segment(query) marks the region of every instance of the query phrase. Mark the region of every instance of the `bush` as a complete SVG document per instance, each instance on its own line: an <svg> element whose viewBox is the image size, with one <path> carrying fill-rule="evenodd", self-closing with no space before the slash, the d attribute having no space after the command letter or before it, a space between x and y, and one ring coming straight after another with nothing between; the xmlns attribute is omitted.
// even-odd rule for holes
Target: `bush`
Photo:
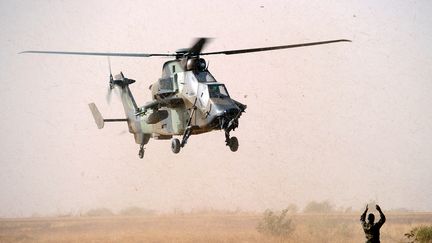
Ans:
<svg viewBox="0 0 432 243"><path fill-rule="evenodd" d="M330 213L334 211L334 207L331 203L327 201L319 202L311 201L313 202L308 203L304 209L304 213Z"/></svg>
<svg viewBox="0 0 432 243"><path fill-rule="evenodd" d="M298 211L298 206L295 204L291 204L293 203L289 204L287 208L285 209L288 210L288 213L297 213Z"/></svg>
<svg viewBox="0 0 432 243"><path fill-rule="evenodd" d="M114 215L111 210L110 210L106 208L100 208L96 209L92 209L88 211L85 215L85 216L92 217L107 217L112 216Z"/></svg>
<svg viewBox="0 0 432 243"><path fill-rule="evenodd" d="M419 226L421 227L416 227L411 230L410 232L405 234L405 235L408 239L410 243L418 242L423 243L428 243L432 242L432 226Z"/></svg>
<svg viewBox="0 0 432 243"><path fill-rule="evenodd" d="M121 210L119 214L123 216L150 216L155 214L155 211L153 210L146 209L138 207L128 207L128 208Z"/></svg>
<svg viewBox="0 0 432 243"><path fill-rule="evenodd" d="M291 218L288 217L288 209L286 209L282 211L280 215L278 215L270 210L266 210L264 213L263 219L260 221L257 227L258 232L262 233L263 234L282 237L285 237L291 234L294 230L294 226Z"/></svg>

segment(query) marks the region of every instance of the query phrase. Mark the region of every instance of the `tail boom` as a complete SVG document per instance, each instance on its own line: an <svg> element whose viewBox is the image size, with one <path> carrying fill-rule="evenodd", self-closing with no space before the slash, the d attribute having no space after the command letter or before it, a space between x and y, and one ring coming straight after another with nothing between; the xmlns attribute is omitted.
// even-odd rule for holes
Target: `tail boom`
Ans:
<svg viewBox="0 0 432 243"><path fill-rule="evenodd" d="M104 119L97 107L94 103L89 103L91 104L88 104L91 111L96 124L99 129L101 129L104 127L104 123L107 122L126 122L129 120L127 119Z"/></svg>

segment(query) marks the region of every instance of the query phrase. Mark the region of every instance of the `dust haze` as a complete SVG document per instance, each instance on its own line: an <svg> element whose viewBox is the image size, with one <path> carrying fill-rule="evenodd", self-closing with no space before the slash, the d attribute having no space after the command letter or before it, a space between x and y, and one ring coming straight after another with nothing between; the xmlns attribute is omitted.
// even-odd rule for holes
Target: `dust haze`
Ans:
<svg viewBox="0 0 432 243"><path fill-rule="evenodd" d="M278 210L294 204L303 209L309 202L327 200L338 206L358 210L370 201L378 202L385 209L404 208L419 211L432 211L431 173L432 169L432 95L432 48L432 3L427 1L327 1L305 2L271 1L183 1L68 1L0 1L0 69L2 84L0 91L1 114L0 127L0 217L12 218L39 215L77 214L98 208L106 208L114 212L135 206L161 212L190 211L203 209L252 212L260 212L268 208ZM231 96L249 106L234 134L240 141L239 151L233 153L225 146L223 132L215 132L191 137L186 146L177 156L170 151L170 141L149 141L143 161L137 158L138 147L124 124L107 124L103 130L97 130L87 104L95 101L105 118L124 118L121 102L113 95L110 106L105 101L109 72L106 58L79 56L23 55L16 54L25 50L43 50L164 53L189 46L195 37L215 37L206 47L206 51L248 48L344 38L354 42L241 55L208 57L209 69L218 81L225 84ZM160 77L162 65L167 59L157 58L111 58L113 73L124 72L128 77L138 80L130 88L140 105L151 99L148 86Z"/></svg>

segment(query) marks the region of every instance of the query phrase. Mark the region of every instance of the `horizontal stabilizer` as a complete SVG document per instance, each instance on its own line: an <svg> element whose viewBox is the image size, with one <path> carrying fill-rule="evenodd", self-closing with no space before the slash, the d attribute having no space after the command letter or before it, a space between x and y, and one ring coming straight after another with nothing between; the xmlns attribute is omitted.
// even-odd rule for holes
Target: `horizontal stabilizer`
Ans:
<svg viewBox="0 0 432 243"><path fill-rule="evenodd" d="M172 98L166 98L162 100L154 100L147 103L139 109L139 111L134 114L137 116L142 115L146 113L148 109L158 109L162 107L174 108L177 107L183 103L183 99L182 98L174 97Z"/></svg>
<svg viewBox="0 0 432 243"><path fill-rule="evenodd" d="M101 129L104 127L104 123L107 122L126 122L129 120L125 118L113 119L104 119L98 109L94 103L91 103L90 102L89 107L91 111L98 128Z"/></svg>

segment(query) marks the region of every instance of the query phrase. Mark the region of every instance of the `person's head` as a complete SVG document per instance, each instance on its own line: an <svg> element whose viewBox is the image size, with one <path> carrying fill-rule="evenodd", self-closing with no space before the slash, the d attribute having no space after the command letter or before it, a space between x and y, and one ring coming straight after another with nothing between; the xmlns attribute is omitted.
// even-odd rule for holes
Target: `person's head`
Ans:
<svg viewBox="0 0 432 243"><path fill-rule="evenodd" d="M374 223L374 222L375 217L374 214L370 213L368 216L368 222L370 223Z"/></svg>

